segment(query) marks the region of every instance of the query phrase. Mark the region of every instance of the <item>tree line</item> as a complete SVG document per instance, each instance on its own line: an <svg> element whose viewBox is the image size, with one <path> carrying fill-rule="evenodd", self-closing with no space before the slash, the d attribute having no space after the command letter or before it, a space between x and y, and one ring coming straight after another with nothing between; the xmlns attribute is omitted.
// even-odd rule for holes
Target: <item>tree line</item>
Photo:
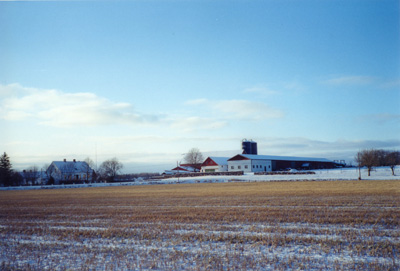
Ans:
<svg viewBox="0 0 400 271"><path fill-rule="evenodd" d="M50 179L47 170L50 165L45 164L41 170L36 166L32 166L22 172L22 174L12 169L12 165L9 157L5 152L0 157L0 186L17 186L22 185L27 182L33 185L40 184L36 183L42 171ZM358 152L354 158L359 168L363 167L367 167L369 176L374 167L386 166L391 168L392 175L395 175L394 169L396 165L400 165L400 151L395 150L371 149L365 149ZM88 172L91 168L93 171L93 175L90 182L101 182L105 181L112 182L120 175L123 165L118 159L114 157L103 162L98 169L95 169L95 163L89 157L84 160L88 166ZM203 157L200 151L196 148L192 148L185 156L184 159L186 163L195 165L200 163L203 161ZM89 179L85 180L89 182Z"/></svg>
<svg viewBox="0 0 400 271"><path fill-rule="evenodd" d="M370 172L372 171L374 167L386 166L390 167L393 175L395 175L394 170L395 166L400 164L400 151L393 150L391 151L380 149L366 149L358 152L355 157L355 160L359 168L363 167L367 167L368 172L368 176L370 176Z"/></svg>
<svg viewBox="0 0 400 271"><path fill-rule="evenodd" d="M18 186L26 184L37 185L41 184L37 182L39 178L44 176L48 180L46 184L50 184L54 183L54 178L51 182L52 178L49 172L46 172L50 165L46 164L40 169L36 166L32 166L27 169L20 172L13 170L11 161L9 157L5 151L0 157L0 186ZM92 176L89 181L89 174L86 174L86 182L103 182L105 181L110 182L114 181L116 177L120 174L123 167L123 165L118 159L114 157L103 162L98 169L95 169L95 164L92 159L88 158L87 157L84 161L88 167L84 169Z"/></svg>

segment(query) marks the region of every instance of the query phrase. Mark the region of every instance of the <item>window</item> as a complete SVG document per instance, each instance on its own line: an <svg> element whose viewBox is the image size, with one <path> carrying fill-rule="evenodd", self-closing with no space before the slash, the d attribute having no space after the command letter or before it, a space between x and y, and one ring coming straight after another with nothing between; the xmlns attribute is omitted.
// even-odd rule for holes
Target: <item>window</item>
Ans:
<svg viewBox="0 0 400 271"><path fill-rule="evenodd" d="M231 166L231 169L234 169L234 166Z"/></svg>
<svg viewBox="0 0 400 271"><path fill-rule="evenodd" d="M241 166L238 166L238 169L241 169Z"/></svg>
<svg viewBox="0 0 400 271"><path fill-rule="evenodd" d="M245 169L248 169L248 165L245 165Z"/></svg>
<svg viewBox="0 0 400 271"><path fill-rule="evenodd" d="M255 165L252 166L254 170L255 166Z"/></svg>

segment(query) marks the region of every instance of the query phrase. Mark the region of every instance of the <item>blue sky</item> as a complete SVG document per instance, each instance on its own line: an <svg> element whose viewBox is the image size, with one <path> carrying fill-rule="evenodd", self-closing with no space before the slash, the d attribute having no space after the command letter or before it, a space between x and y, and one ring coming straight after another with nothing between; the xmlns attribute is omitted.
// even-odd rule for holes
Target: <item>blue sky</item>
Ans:
<svg viewBox="0 0 400 271"><path fill-rule="evenodd" d="M45 164L54 160L96 158L99 164L106 159L116 157L125 164L125 173L169 169L192 147L198 147L206 155L232 155L240 152L240 139L249 138L258 141L259 154L310 156L351 160L357 151L364 148L400 149L400 10L398 1L153 1L52 1L0 2L0 151L7 152L16 168Z"/></svg>

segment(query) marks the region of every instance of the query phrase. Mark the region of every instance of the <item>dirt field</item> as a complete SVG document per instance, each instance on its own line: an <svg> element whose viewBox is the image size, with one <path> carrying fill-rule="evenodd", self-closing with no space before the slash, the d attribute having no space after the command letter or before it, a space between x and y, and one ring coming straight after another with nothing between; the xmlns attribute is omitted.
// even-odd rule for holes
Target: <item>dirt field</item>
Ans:
<svg viewBox="0 0 400 271"><path fill-rule="evenodd" d="M166 270L203 270L207 269L230 270L322 269L395 270L400 269L400 181L382 181L269 182L263 183L186 184L46 190L0 191L0 269L46 270L141 270L145 269Z"/></svg>

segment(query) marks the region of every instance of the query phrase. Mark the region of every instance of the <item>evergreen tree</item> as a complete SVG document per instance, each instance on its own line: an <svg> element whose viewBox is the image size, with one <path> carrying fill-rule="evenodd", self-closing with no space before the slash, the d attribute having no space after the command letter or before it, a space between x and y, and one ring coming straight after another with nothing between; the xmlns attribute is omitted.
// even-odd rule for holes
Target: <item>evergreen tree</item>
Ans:
<svg viewBox="0 0 400 271"><path fill-rule="evenodd" d="M3 186L10 186L12 183L12 166L9 158L7 154L4 151L4 154L0 156L0 185Z"/></svg>

